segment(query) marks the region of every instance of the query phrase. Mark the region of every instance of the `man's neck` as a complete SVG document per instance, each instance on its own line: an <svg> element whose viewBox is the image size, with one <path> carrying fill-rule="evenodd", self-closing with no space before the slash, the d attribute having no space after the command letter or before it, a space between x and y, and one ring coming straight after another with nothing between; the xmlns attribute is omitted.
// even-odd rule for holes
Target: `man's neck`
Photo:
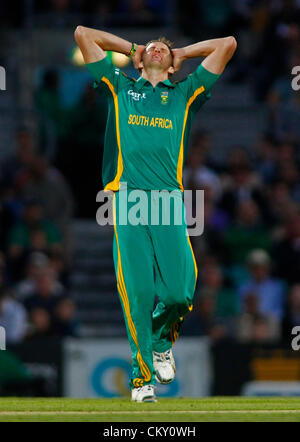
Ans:
<svg viewBox="0 0 300 442"><path fill-rule="evenodd" d="M154 89L158 83L161 82L162 82L168 79L168 72L164 72L159 70L147 70L147 73L144 69L141 74L142 78L148 80L152 85Z"/></svg>

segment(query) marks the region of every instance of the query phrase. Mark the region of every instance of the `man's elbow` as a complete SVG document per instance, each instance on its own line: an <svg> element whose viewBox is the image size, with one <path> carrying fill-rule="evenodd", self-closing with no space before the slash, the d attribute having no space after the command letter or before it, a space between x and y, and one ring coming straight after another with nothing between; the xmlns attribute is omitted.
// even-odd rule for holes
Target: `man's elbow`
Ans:
<svg viewBox="0 0 300 442"><path fill-rule="evenodd" d="M229 54L233 55L237 47L237 42L235 38L236 37L230 36L229 37L225 37L223 40L223 46L225 51Z"/></svg>
<svg viewBox="0 0 300 442"><path fill-rule="evenodd" d="M74 36L76 41L77 42L83 39L86 34L86 28L84 26L78 25L75 30L74 32Z"/></svg>

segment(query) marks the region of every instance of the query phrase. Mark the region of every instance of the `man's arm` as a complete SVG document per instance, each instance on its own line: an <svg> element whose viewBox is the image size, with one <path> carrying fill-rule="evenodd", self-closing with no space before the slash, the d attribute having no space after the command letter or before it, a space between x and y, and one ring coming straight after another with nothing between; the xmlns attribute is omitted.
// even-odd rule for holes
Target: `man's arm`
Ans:
<svg viewBox="0 0 300 442"><path fill-rule="evenodd" d="M116 36L112 34L102 31L82 26L77 26L74 35L77 43L83 55L85 63L90 63L98 61L103 59L106 55L104 51L114 51L122 53L128 55L131 49L131 43Z"/></svg>
<svg viewBox="0 0 300 442"><path fill-rule="evenodd" d="M237 43L234 37L229 37L207 40L190 45L183 48L173 50L174 56L174 65L175 71L178 71L183 61L190 58L202 57L206 57L202 63L202 66L214 74L221 74L223 71L226 65L233 55L237 47Z"/></svg>
<svg viewBox="0 0 300 442"><path fill-rule="evenodd" d="M130 52L132 47L132 43L110 33L82 26L77 26L74 35L77 43L83 55L85 63L92 63L103 59L106 55L104 51L113 51L128 55ZM139 45L136 50L136 52L133 57L133 61L144 49L144 47Z"/></svg>

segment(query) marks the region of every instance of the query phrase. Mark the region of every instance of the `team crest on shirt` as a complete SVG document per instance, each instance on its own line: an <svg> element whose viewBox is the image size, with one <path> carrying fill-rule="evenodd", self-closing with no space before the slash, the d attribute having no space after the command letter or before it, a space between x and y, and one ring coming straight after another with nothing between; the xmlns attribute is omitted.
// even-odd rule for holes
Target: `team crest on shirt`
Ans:
<svg viewBox="0 0 300 442"><path fill-rule="evenodd" d="M166 104L168 103L168 92L161 92L161 104L165 105Z"/></svg>

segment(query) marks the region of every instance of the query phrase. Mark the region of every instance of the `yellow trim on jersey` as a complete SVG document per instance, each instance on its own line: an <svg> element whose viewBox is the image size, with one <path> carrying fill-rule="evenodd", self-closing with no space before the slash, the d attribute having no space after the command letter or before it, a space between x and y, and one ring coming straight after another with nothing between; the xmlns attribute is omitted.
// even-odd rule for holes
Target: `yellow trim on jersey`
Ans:
<svg viewBox="0 0 300 442"><path fill-rule="evenodd" d="M190 237L188 236L187 235L188 242L190 246L193 258L195 271L195 286L196 288L196 284L198 275L198 270L197 265L194 254L192 246L190 241ZM190 306L189 308L190 312L191 310Z"/></svg>
<svg viewBox="0 0 300 442"><path fill-rule="evenodd" d="M172 347L176 341L177 340L179 335L178 332L179 328L179 324L178 323L174 323L171 327L171 328L170 332L171 336Z"/></svg>
<svg viewBox="0 0 300 442"><path fill-rule="evenodd" d="M116 218L115 195L114 193L113 204L113 211L114 225L117 245L118 255L117 280L117 285L123 305L126 317L129 330L133 340L138 348L137 359L140 369L145 381L148 382L151 380L151 375L150 371L148 367L142 358L139 347L137 337L136 329L132 319L130 311L130 307L123 274L120 252L118 236L116 225Z"/></svg>
<svg viewBox="0 0 300 442"><path fill-rule="evenodd" d="M117 138L118 150L118 157L117 172L115 177L114 180L107 184L104 189L106 192L107 190L118 191L119 189L119 185L121 176L123 172L123 163L122 158L120 138L119 121L119 111L118 98L116 93L115 92L114 87L111 83L107 78L103 76L100 80L106 83L110 90L113 96L115 109L116 127Z"/></svg>
<svg viewBox="0 0 300 442"><path fill-rule="evenodd" d="M183 191L182 175L183 169L184 147L184 139L186 123L189 110L190 107L197 97L205 90L204 86L202 86L196 90L192 96L188 101L185 112L183 127L181 142L179 156L177 166L177 180L179 184L181 191Z"/></svg>

